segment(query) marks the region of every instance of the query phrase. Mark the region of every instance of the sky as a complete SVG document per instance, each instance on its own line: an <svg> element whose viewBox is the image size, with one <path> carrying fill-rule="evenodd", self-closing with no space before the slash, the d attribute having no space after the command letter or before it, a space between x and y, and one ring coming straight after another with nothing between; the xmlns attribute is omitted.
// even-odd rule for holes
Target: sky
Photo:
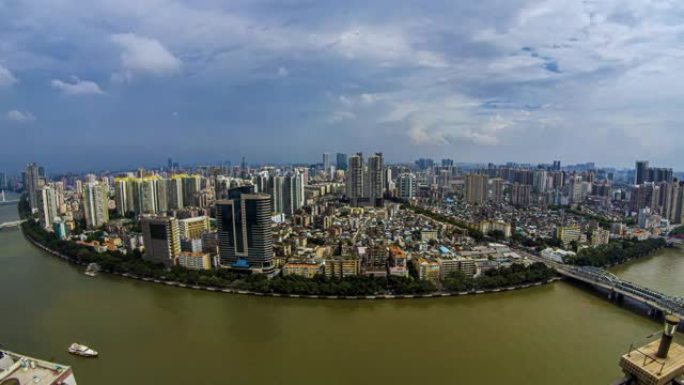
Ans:
<svg viewBox="0 0 684 385"><path fill-rule="evenodd" d="M215 0L0 0L0 171L17 171L29 161L37 161L53 171L131 168L165 163L169 155L181 163L237 161L244 155L249 163L320 162L322 152L383 152L388 162L410 161L419 157L450 158L460 162L595 162L600 165L632 166L636 159L649 159L653 165L683 169L684 76L679 76L684 64L684 2L674 0L532 1L521 0L433 1Z"/></svg>

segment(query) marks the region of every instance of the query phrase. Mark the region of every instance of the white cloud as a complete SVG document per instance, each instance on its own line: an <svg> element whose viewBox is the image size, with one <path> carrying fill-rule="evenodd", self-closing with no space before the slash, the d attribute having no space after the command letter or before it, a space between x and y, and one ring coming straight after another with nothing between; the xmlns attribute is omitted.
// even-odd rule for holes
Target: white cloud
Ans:
<svg viewBox="0 0 684 385"><path fill-rule="evenodd" d="M277 75L281 77L285 77L288 76L289 72L286 68L281 66L282 67L279 67L277 71Z"/></svg>
<svg viewBox="0 0 684 385"><path fill-rule="evenodd" d="M123 34L115 34L111 36L111 40L121 48L122 52L120 57L121 63L121 72L114 75L114 78L120 80L130 80L134 74L149 74L159 76L163 76L172 75L180 72L182 65L181 60L176 57L157 40L129 33Z"/></svg>
<svg viewBox="0 0 684 385"><path fill-rule="evenodd" d="M34 115L27 111L23 112L18 110L9 110L6 115L6 119L12 122L19 123L26 123L35 121L36 119Z"/></svg>
<svg viewBox="0 0 684 385"><path fill-rule="evenodd" d="M82 80L74 76L69 83L58 79L53 79L50 84L54 88L60 90L63 94L68 96L89 95L97 95L105 93L101 89L98 84L92 81Z"/></svg>
<svg viewBox="0 0 684 385"><path fill-rule="evenodd" d="M7 86L9 86L17 82L18 82L17 78L6 68L1 65L0 66L0 87Z"/></svg>

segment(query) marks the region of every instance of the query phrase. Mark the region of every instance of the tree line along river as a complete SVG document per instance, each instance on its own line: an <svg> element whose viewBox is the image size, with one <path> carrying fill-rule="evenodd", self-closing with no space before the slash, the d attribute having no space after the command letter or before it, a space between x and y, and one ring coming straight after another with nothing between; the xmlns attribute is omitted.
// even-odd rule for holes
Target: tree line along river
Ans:
<svg viewBox="0 0 684 385"><path fill-rule="evenodd" d="M511 292L433 299L373 301L313 300L255 297L179 289L107 275L91 278L82 274L81 267L70 265L31 246L17 229L0 229L0 345L4 348L74 366L80 385L148 384L313 384L390 383L398 385L419 383L490 384L608 384L621 376L616 362L632 342L637 342L661 327L658 323L565 282ZM615 268L611 271L624 278L667 293L681 295L684 291L684 252L670 248L648 258ZM69 356L65 349L74 340L88 344L101 352L101 357L92 361ZM16 205L0 206L0 223L17 218Z"/></svg>

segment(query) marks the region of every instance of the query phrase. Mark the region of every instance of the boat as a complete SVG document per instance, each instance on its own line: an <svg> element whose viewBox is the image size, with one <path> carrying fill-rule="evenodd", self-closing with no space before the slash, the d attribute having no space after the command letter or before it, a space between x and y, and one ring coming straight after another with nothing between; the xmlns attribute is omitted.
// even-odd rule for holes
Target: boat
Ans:
<svg viewBox="0 0 684 385"><path fill-rule="evenodd" d="M80 344L76 343L74 343L69 346L68 351L69 353L80 356L85 357L97 357L99 353L85 345Z"/></svg>
<svg viewBox="0 0 684 385"><path fill-rule="evenodd" d="M98 264L96 263L90 263L86 268L84 274L91 277L95 277L100 270L100 268Z"/></svg>

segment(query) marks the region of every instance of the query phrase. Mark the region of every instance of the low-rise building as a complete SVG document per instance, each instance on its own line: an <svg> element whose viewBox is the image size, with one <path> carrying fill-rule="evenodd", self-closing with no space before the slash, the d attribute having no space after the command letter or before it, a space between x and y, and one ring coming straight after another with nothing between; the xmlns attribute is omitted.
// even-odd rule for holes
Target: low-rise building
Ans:
<svg viewBox="0 0 684 385"><path fill-rule="evenodd" d="M354 276L360 274L360 259L353 257L333 257L335 258L325 259L324 272L327 277L334 277L341 278L349 276Z"/></svg>
<svg viewBox="0 0 684 385"><path fill-rule="evenodd" d="M592 233L591 238L591 242L592 246L596 246L605 244L609 243L610 239L610 232L607 230L596 228Z"/></svg>
<svg viewBox="0 0 684 385"><path fill-rule="evenodd" d="M295 275L302 276L308 278L312 278L319 274L323 272L323 262L307 261L298 261L296 262L289 262L284 265L282 269L283 276Z"/></svg>
<svg viewBox="0 0 684 385"><path fill-rule="evenodd" d="M429 260L423 257L419 257L412 260L415 268L418 274L419 279L434 281L439 281L440 277L440 266L437 261Z"/></svg>
<svg viewBox="0 0 684 385"><path fill-rule="evenodd" d="M580 242L581 236L581 231L579 226L575 225L570 225L568 226L561 226L556 229L556 238L560 240L563 245L567 245L574 241Z"/></svg>
<svg viewBox="0 0 684 385"><path fill-rule="evenodd" d="M193 270L208 270L212 268L211 257L210 253L194 252L181 252L177 258L177 264L182 267Z"/></svg>
<svg viewBox="0 0 684 385"><path fill-rule="evenodd" d="M556 262L560 263L564 263L564 259L567 257L574 256L577 254L571 251L567 251L562 249L552 248L546 248L541 252L541 256L546 259Z"/></svg>

